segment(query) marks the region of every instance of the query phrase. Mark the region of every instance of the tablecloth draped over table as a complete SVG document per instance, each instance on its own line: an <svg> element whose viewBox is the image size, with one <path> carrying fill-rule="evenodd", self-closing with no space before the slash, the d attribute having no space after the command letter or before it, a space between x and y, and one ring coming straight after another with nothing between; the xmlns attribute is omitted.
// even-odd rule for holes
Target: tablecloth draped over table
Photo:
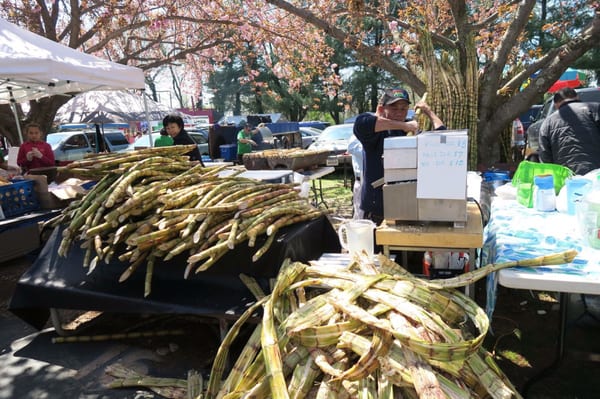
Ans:
<svg viewBox="0 0 600 399"><path fill-rule="evenodd" d="M340 252L338 236L327 218L323 216L318 219L289 226L280 230L268 252L255 263L251 260L253 255L262 245L266 238L259 235L255 247L249 248L246 241L231 250L206 271L191 275L186 281L183 276L188 254L182 254L167 262L157 261L154 268L151 293L147 298L143 297L144 289L145 267L139 267L131 277L122 283L118 282L119 277L129 264L114 259L110 264L101 263L89 274L83 264L84 250L72 245L67 257L59 257L57 253L64 227L56 227L33 266L19 279L8 309L36 328L42 328L49 317L49 308L109 311L125 313L184 313L204 316L237 318L255 299L237 276L242 273L255 277L264 290L268 293L268 280L276 276L283 261L287 258L297 261L307 262L319 258L323 252Z"/></svg>
<svg viewBox="0 0 600 399"><path fill-rule="evenodd" d="M492 202L490 219L484 230L485 241L482 250L482 266L492 263L497 263L527 259L573 249L579 252L577 256L572 263L554 266L546 266L531 268L520 267L519 270L528 273L549 273L556 274L555 278L562 279L568 284L569 276L579 276L591 281L597 281L600 285L600 251L589 247L582 241L578 228L576 216L557 212L539 212L534 209L525 207L513 200L507 200L496 198ZM495 307L497 284L497 273L493 273L488 276L486 312L491 319Z"/></svg>

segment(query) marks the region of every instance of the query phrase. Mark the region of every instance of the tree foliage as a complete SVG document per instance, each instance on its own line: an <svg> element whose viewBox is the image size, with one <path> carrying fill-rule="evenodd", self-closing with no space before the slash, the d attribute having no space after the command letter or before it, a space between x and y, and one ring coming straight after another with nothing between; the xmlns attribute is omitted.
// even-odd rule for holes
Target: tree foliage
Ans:
<svg viewBox="0 0 600 399"><path fill-rule="evenodd" d="M380 86L373 76L393 77L395 84L407 85L418 97L428 91L428 100L451 128L469 128L472 145L471 168L476 163L491 163L499 157L495 152L502 132L518 114L542 98L546 91L568 66L573 65L599 43L600 31L598 5L595 0L545 0L538 3L534 0L511 1L489 0L338 1L330 0L301 1L265 0L252 1L230 0L85 0L76 1L3 0L0 15L32 31L74 48L118 62L137 66L149 72L159 67L183 65L186 72L181 81L191 92L200 93L203 80L215 70L236 63L245 74L237 80L243 85L252 85L255 93L275 95L274 99L289 101L296 117L315 106L304 102L315 94L315 85L321 85L322 99L331 100L329 112L334 116L350 101L357 101L356 109L372 108ZM47 99L32 105L33 112L22 116L25 121L34 119L48 126L61 99ZM365 76L357 77L346 88L339 71L352 65ZM6 133L13 121L10 113L3 113L2 132ZM337 60L334 42L340 43L349 55Z"/></svg>

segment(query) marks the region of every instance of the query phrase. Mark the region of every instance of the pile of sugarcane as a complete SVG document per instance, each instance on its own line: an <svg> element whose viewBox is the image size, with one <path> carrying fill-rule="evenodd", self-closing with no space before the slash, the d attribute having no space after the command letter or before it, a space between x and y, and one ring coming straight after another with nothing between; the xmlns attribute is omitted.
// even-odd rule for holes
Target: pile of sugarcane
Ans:
<svg viewBox="0 0 600 399"><path fill-rule="evenodd" d="M328 151L324 150L310 150L299 148L292 148L288 149L269 149L257 152L245 154L246 157L251 158L263 158L267 159L271 158L282 159L295 158L299 158L319 154L328 154Z"/></svg>
<svg viewBox="0 0 600 399"><path fill-rule="evenodd" d="M103 164L97 159L84 170L103 170L104 176L81 200L71 204L54 223L66 224L58 254L66 257L71 244L77 243L86 249L84 265L92 270L102 262L109 263L115 257L129 265L119 279L124 282L141 264L146 266L146 279L145 296L149 295L153 268L157 259L169 260L187 251L189 255L184 277L188 277L192 271L199 272L207 269L234 247L243 243L254 248L259 236L268 236L252 257L255 262L268 250L278 230L284 226L317 218L322 212L309 205L307 198L301 198L293 184L267 184L233 175L222 178L217 175L223 167L205 167L189 162L185 156L149 156L140 160L136 154L126 157L128 164L109 158ZM83 171L81 164L75 169Z"/></svg>
<svg viewBox="0 0 600 399"><path fill-rule="evenodd" d="M257 295L258 301L233 325L218 351L204 398L380 398L502 398L521 397L516 390L481 345L489 326L488 316L471 299L453 288L472 283L493 271L506 267L568 263L576 256L576 250L519 262L489 265L458 277L442 280L426 280L415 277L385 257L380 256L376 265L363 259L340 269L299 263L284 263L270 296ZM225 379L222 379L230 346L249 317L261 306L263 310L262 323L257 326Z"/></svg>
<svg viewBox="0 0 600 399"><path fill-rule="evenodd" d="M196 146L194 143L190 145L183 145L145 148L129 152L121 153L111 153L89 154L83 159L75 161L66 165L57 168L57 173L81 178L94 180L102 178L109 172L116 173L122 172L131 167L139 161L144 160L150 157L159 156L173 158L174 162L191 166L197 165L198 161L189 161L189 157L183 155L193 150Z"/></svg>

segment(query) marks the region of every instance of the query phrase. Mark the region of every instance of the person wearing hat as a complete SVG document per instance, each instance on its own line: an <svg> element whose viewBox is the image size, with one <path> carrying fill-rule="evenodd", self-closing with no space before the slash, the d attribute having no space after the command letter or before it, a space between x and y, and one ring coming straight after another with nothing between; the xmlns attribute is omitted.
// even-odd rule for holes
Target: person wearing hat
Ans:
<svg viewBox="0 0 600 399"><path fill-rule="evenodd" d="M383 162L383 145L385 137L396 136L404 136L411 132L415 134L420 130L417 121L407 119L407 114L411 103L408 92L402 88L385 89L379 101L375 114L371 113L364 113L357 116L353 130L354 134L363 146L363 180L361 186L361 207L364 212L364 217L370 219L378 225L383 221L383 196L382 185L373 188L373 183L383 178L384 173ZM431 120L434 130L446 130L444 124L425 102L421 101L415 105L415 110L419 110Z"/></svg>
<svg viewBox="0 0 600 399"><path fill-rule="evenodd" d="M258 133L258 129L253 129L252 125L248 123L244 123L241 130L237 133L237 155L239 164L243 164L243 154L252 152L252 146L256 147L257 143L252 139L253 134Z"/></svg>

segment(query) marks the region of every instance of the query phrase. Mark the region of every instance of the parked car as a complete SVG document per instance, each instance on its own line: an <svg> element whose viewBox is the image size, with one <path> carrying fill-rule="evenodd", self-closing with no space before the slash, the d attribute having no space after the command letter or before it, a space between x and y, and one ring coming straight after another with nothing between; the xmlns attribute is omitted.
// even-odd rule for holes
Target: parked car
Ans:
<svg viewBox="0 0 600 399"><path fill-rule="evenodd" d="M194 128L186 129L187 132L191 134L191 133L195 133L203 135L206 139L208 142L209 136L209 131L208 127L196 127Z"/></svg>
<svg viewBox="0 0 600 399"><path fill-rule="evenodd" d="M523 126L525 133L526 133L530 125L537 119L540 112L544 104L536 104L531 106L528 110L519 115L519 119Z"/></svg>
<svg viewBox="0 0 600 399"><path fill-rule="evenodd" d="M308 127L315 128L322 131L322 130L331 125L329 122L321 121L302 121L298 122L299 127Z"/></svg>
<svg viewBox="0 0 600 399"><path fill-rule="evenodd" d="M202 155L209 155L209 149L208 138L206 138L202 132L191 130L187 132L190 136L196 143L201 154ZM133 145L134 148L145 148L150 147L150 136L146 134L136 139ZM152 133L152 143L159 137L159 133Z"/></svg>
<svg viewBox="0 0 600 399"><path fill-rule="evenodd" d="M312 127L299 127L299 130L301 134L302 138L302 148L306 149L319 137L322 132L322 130Z"/></svg>
<svg viewBox="0 0 600 399"><path fill-rule="evenodd" d="M83 159L87 154L96 152L96 131L72 131L52 133L47 135L46 140L53 150L57 165L64 165L77 160ZM123 132L119 130L106 130L102 133L104 138L105 144L110 152L125 152L132 151L133 147L128 141Z"/></svg>
<svg viewBox="0 0 600 399"><path fill-rule="evenodd" d="M527 145L525 158L530 160L539 161L537 154L539 147L539 136L541 125L546 117L555 111L553 96L552 96L546 100L537 118L529 127L527 131ZM582 102L600 102L600 88L595 87L593 88L583 88L575 89L579 97Z"/></svg>
<svg viewBox="0 0 600 399"><path fill-rule="evenodd" d="M328 150L331 155L340 155L347 152L348 144L353 131L354 123L343 124L330 126L323 130L319 137L307 148L318 150Z"/></svg>

